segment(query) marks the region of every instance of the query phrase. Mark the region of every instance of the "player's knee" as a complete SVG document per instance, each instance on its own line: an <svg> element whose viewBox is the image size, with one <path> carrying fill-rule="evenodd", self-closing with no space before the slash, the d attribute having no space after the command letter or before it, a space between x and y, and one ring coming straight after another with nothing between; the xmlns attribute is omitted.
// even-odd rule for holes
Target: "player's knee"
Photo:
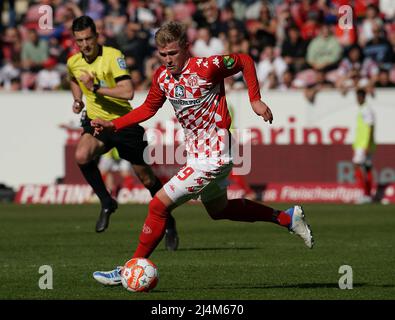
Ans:
<svg viewBox="0 0 395 320"><path fill-rule="evenodd" d="M218 220L225 219L226 213L227 208L229 203L227 199L225 198L218 198L213 201L207 202L203 202L204 205L206 210L210 217L214 220Z"/></svg>
<svg viewBox="0 0 395 320"><path fill-rule="evenodd" d="M142 174L144 175L140 175L139 178L142 184L148 189L149 189L154 186L155 182L155 179L149 175L147 174Z"/></svg>
<svg viewBox="0 0 395 320"><path fill-rule="evenodd" d="M206 209L210 217L214 220L220 220L225 218L226 214L226 206L225 208L222 206L212 206L210 207L206 207Z"/></svg>
<svg viewBox="0 0 395 320"><path fill-rule="evenodd" d="M82 165L89 163L91 160L91 159L88 153L82 148L77 148L76 152L75 153L75 159L77 163L77 164Z"/></svg>
<svg viewBox="0 0 395 320"><path fill-rule="evenodd" d="M208 212L209 216L214 220L219 220L224 219L224 210L211 210L209 211Z"/></svg>

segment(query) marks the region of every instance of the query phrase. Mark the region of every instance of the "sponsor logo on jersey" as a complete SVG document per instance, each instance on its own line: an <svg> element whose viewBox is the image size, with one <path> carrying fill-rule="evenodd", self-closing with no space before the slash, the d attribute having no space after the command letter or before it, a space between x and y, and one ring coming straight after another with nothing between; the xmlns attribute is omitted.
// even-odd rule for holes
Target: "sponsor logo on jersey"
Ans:
<svg viewBox="0 0 395 320"><path fill-rule="evenodd" d="M124 58L118 57L117 60L118 66L119 64L120 69L125 70L127 69L126 63Z"/></svg>
<svg viewBox="0 0 395 320"><path fill-rule="evenodd" d="M180 99L168 98L171 104L175 106L186 106L197 105L201 103L201 100L199 99L194 99L190 100Z"/></svg>
<svg viewBox="0 0 395 320"><path fill-rule="evenodd" d="M230 69L234 67L235 61L232 57L228 56L224 56L223 59L224 64L227 69Z"/></svg>
<svg viewBox="0 0 395 320"><path fill-rule="evenodd" d="M184 86L180 85L176 85L174 90L175 96L176 97L178 98L186 96L185 95L185 90Z"/></svg>

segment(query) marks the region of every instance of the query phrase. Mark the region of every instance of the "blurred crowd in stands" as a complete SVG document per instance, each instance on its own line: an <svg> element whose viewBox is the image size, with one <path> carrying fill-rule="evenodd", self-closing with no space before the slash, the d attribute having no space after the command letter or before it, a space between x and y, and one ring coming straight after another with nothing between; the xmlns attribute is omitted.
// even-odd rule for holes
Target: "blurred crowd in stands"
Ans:
<svg viewBox="0 0 395 320"><path fill-rule="evenodd" d="M63 90L69 88L66 66L67 58L78 52L70 30L73 19L83 14L91 16L96 22L100 44L116 47L123 52L136 90L145 90L149 88L152 75L160 63L156 56L153 37L158 27L165 22L171 20L181 21L187 25L192 54L196 56L207 56L234 52L251 54L256 63L258 78L263 90L281 90L302 89L310 102L314 102L317 92L326 88L336 88L345 94L352 88L364 86L373 93L375 87L395 87L395 0L301 0L297 1L263 0L148 0L38 0L34 1L16 0L2 0L0 51L0 91L37 90ZM53 7L53 29L41 29L38 22L43 13L40 9L44 4ZM353 28L344 28L338 23L344 12L340 13L339 8L344 5L351 5ZM243 89L246 85L239 74L226 80L226 85L233 89Z"/></svg>

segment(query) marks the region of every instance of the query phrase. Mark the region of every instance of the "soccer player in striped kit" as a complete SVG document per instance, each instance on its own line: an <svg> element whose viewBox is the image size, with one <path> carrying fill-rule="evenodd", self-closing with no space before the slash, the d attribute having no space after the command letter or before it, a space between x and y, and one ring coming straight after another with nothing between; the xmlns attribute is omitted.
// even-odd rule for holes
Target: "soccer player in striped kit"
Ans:
<svg viewBox="0 0 395 320"><path fill-rule="evenodd" d="M304 218L303 208L295 206L285 211L275 209L247 199L227 199L227 178L233 166L230 150L230 132L231 119L227 106L223 79L242 71L247 84L250 103L255 113L266 121L272 123L273 117L271 110L261 99L254 62L250 56L245 54L231 54L223 56L218 55L206 58L192 57L189 54L186 30L182 23L170 22L161 27L155 35L158 52L163 64L155 73L147 98L143 104L126 115L111 121L100 119L90 121L98 134L104 131L116 131L135 125L152 117L168 98L173 107L177 118L184 130L187 155L187 163L175 176L170 179L151 201L148 208L148 214L141 232L138 246L132 257L148 258L165 234L166 220L172 210L191 199L200 198L206 210L213 220L226 219L245 222L266 221L276 223L301 237L308 248L312 248L314 243L311 230ZM101 283L109 285L120 284L120 266L114 270L106 272L97 271L93 274L94 278Z"/></svg>

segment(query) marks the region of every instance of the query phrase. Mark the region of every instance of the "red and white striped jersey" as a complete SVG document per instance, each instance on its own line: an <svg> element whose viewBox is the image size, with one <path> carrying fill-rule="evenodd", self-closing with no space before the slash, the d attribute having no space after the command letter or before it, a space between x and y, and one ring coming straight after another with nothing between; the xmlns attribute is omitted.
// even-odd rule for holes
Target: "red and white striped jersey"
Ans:
<svg viewBox="0 0 395 320"><path fill-rule="evenodd" d="M113 121L117 129L143 121L154 115L167 98L172 105L177 118L185 133L186 149L189 157L200 158L219 158L225 155L226 149L229 145L229 140L228 130L231 124L231 118L227 106L224 85L224 78L242 71L246 81L251 102L260 99L259 85L257 80L254 63L250 56L243 54L232 54L223 56L213 56L206 58L190 57L180 75L174 76L168 71L165 66L161 66L154 75L151 87L146 100L143 105L124 116Z"/></svg>

